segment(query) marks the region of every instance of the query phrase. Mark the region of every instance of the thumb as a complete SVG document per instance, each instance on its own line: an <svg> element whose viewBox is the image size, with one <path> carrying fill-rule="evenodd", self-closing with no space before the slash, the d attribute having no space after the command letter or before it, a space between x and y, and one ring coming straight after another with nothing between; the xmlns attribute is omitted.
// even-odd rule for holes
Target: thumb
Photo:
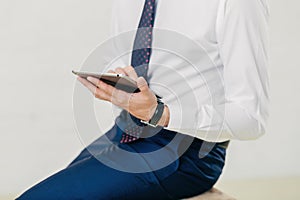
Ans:
<svg viewBox="0 0 300 200"><path fill-rule="evenodd" d="M141 92L149 90L148 89L148 84L146 80L145 81L144 77L140 77L136 80L137 84L137 85Z"/></svg>

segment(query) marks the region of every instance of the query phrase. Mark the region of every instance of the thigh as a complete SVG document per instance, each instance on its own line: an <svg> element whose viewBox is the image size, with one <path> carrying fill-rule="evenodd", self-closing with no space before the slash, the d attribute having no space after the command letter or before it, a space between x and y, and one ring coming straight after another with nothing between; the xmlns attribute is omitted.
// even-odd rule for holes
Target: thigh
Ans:
<svg viewBox="0 0 300 200"><path fill-rule="evenodd" d="M123 144L119 143L120 138L116 140L113 138L118 138L122 134L122 130L116 126L115 126L104 135L100 137L85 148L71 163L68 167L70 167L92 157L95 157L103 163L111 167L120 171L124 171L138 173L152 171L158 169L162 169L155 175L161 178L166 177L174 172L179 166L177 150L181 141L185 136L181 135L175 139L172 145L168 145L175 135L173 132L163 130L159 132L154 136L149 138L140 139L130 143L125 143Z"/></svg>
<svg viewBox="0 0 300 200"><path fill-rule="evenodd" d="M50 199L100 199L134 199L170 199L160 186L152 181L153 179L153 173L132 173L122 172L111 168L103 164L93 157L89 157L57 173L38 184L27 191L17 199L41 199L45 200Z"/></svg>
<svg viewBox="0 0 300 200"><path fill-rule="evenodd" d="M116 141L120 140L121 136L115 124L111 129L106 132L106 133L95 140L90 144L83 150L80 153L68 166L69 167L93 156L102 150L108 148L112 145L110 144L116 144Z"/></svg>
<svg viewBox="0 0 300 200"><path fill-rule="evenodd" d="M161 186L172 198L177 199L182 199L189 198L194 196L199 195L211 189L221 175L224 166L225 160L226 150L221 147L216 146L203 158L198 157L199 152L199 148L195 149L191 148L180 157L179 160L180 165L176 172L164 179L160 181Z"/></svg>

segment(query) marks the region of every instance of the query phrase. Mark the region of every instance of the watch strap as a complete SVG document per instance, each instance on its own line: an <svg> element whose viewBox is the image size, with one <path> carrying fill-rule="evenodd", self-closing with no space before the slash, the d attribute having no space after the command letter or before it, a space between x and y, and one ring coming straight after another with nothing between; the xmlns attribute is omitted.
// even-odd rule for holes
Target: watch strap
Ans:
<svg viewBox="0 0 300 200"><path fill-rule="evenodd" d="M157 106L153 115L149 121L149 122L142 120L140 121L145 124L153 127L157 127L157 125L163 114L164 110L164 104L158 97L157 102Z"/></svg>
<svg viewBox="0 0 300 200"><path fill-rule="evenodd" d="M157 103L158 103L155 111L152 117L149 122L149 124L154 125L152 126L156 126L161 118L164 110L164 103L160 101L157 101Z"/></svg>

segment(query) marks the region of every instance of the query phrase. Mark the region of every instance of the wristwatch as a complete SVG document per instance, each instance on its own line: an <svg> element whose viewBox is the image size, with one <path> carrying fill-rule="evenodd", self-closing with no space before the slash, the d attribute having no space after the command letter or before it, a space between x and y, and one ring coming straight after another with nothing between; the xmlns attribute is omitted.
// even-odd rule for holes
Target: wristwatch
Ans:
<svg viewBox="0 0 300 200"><path fill-rule="evenodd" d="M148 122L143 120L140 121L145 124L155 128L156 127L158 126L158 123L162 116L164 109L164 104L159 97L158 99L157 97L157 103L158 103L154 113L150 120Z"/></svg>

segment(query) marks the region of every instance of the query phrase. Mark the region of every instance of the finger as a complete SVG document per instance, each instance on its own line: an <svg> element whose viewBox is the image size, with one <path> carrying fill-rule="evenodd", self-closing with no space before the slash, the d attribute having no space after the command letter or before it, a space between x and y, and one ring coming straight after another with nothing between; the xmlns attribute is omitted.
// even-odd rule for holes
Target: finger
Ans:
<svg viewBox="0 0 300 200"><path fill-rule="evenodd" d="M123 109L128 110L129 102L131 94L130 96L130 94L120 90L117 90L113 93L111 101L113 104L123 108Z"/></svg>
<svg viewBox="0 0 300 200"><path fill-rule="evenodd" d="M102 90L110 96L111 96L115 93L117 89L110 85L96 78L92 77L91 77L86 78L98 87L98 88Z"/></svg>
<svg viewBox="0 0 300 200"><path fill-rule="evenodd" d="M113 70L108 70L108 73L115 73L113 74L117 73Z"/></svg>
<svg viewBox="0 0 300 200"><path fill-rule="evenodd" d="M125 71L123 70L124 69L119 67L115 69L115 72L119 74L127 75Z"/></svg>
<svg viewBox="0 0 300 200"><path fill-rule="evenodd" d="M96 88L94 92L94 96L99 99L106 100L106 101L110 101L112 100L112 96L111 96L105 92L105 91L100 88Z"/></svg>
<svg viewBox="0 0 300 200"><path fill-rule="evenodd" d="M104 100L109 101L111 100L111 96L110 96L104 91L98 88L90 82L85 79L84 79L80 77L76 78L86 87L87 87L90 92L97 98Z"/></svg>
<svg viewBox="0 0 300 200"><path fill-rule="evenodd" d="M94 94L94 93L97 88L97 87L90 82L83 78L79 77L77 77L77 80L81 83L87 88Z"/></svg>
<svg viewBox="0 0 300 200"><path fill-rule="evenodd" d="M87 80L92 83L96 86L99 87L98 84L99 86L100 80L99 79L92 77L87 77Z"/></svg>
<svg viewBox="0 0 300 200"><path fill-rule="evenodd" d="M136 81L138 77L138 76L135 70L132 66L126 66L128 67L124 67L123 69L130 78Z"/></svg>
<svg viewBox="0 0 300 200"><path fill-rule="evenodd" d="M136 80L138 88L139 88L141 92L146 91L149 89L148 86L147 82L146 81L143 77L138 77L138 79Z"/></svg>

